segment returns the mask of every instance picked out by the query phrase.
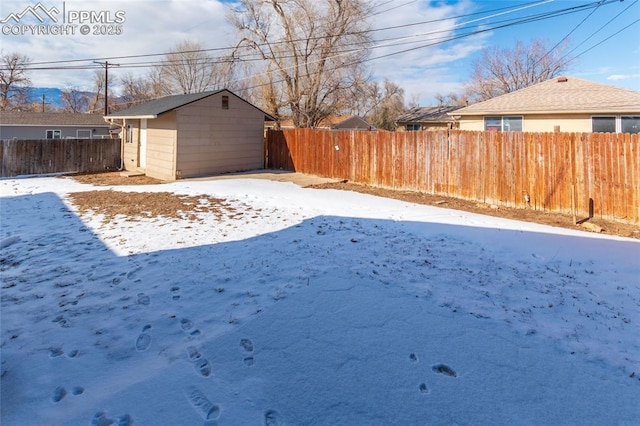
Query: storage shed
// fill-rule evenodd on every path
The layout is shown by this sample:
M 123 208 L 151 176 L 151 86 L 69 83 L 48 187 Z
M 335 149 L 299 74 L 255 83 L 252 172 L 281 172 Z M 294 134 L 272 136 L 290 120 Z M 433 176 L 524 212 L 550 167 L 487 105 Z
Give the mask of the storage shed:
M 264 168 L 264 121 L 274 119 L 263 111 L 227 89 L 217 91 L 169 96 L 150 101 L 106 116 L 107 121 L 119 121 L 122 127 L 123 151 L 123 165 L 125 170 L 143 172 L 148 176 L 163 180 L 169 180 Z

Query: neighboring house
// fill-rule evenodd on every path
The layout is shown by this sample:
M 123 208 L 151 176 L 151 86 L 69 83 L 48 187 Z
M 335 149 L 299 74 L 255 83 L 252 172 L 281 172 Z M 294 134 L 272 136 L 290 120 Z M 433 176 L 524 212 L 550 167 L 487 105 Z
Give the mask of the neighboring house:
M 163 97 L 105 116 L 106 121 L 120 120 L 123 128 L 123 160 L 125 171 L 143 171 L 148 176 L 164 180 L 169 180 L 264 168 L 264 121 L 274 119 L 263 111 L 229 91 L 225 90 Z
M 438 107 L 417 107 L 400 116 L 396 121 L 396 131 L 407 131 L 436 130 L 457 128 L 457 123 L 455 119 L 447 114 L 461 108 L 458 106 L 440 106 Z
M 611 132 L 638 133 L 640 129 L 640 92 L 597 83 L 568 76 L 551 79 L 514 92 L 499 96 L 449 113 L 453 117 L 460 122 L 460 130 L 489 131 L 563 132 Z
M 337 130 L 376 130 L 375 126 L 374 126 L 359 116 L 349 115 L 330 115 L 324 119 L 315 127 L 316 129 Z M 292 119 L 285 119 L 280 122 L 280 129 L 290 129 L 295 128 Z M 275 122 L 266 123 L 267 128 L 275 128 Z
M 23 140 L 73 138 L 108 138 L 110 126 L 106 123 L 101 115 L 80 113 L 44 112 L 0 111 L 0 139 L 18 139 Z

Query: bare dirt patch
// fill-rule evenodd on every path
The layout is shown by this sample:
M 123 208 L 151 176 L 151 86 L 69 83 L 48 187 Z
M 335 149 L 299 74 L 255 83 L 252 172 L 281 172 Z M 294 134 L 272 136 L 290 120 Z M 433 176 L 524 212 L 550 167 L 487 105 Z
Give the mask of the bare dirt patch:
M 90 184 L 98 186 L 115 186 L 138 185 L 152 185 L 165 183 L 163 181 L 146 176 L 135 176 L 129 177 L 121 176 L 119 172 L 109 172 L 107 173 L 77 174 L 69 176 L 64 176 L 61 178 L 71 178 L 81 183 Z
M 69 198 L 82 214 L 95 214 L 104 215 L 103 222 L 109 222 L 119 216 L 127 217 L 126 221 L 137 221 L 144 218 L 153 218 L 162 217 L 176 219 L 183 219 L 195 221 L 204 221 L 203 214 L 213 214 L 218 221 L 226 218 L 241 217 L 251 211 L 250 206 L 244 206 L 240 212 L 226 200 L 204 195 L 192 196 L 182 195 L 166 192 L 144 192 L 140 193 L 122 192 L 110 190 L 98 191 L 78 192 L 69 194 Z M 258 210 L 253 212 L 258 215 Z
M 527 209 L 519 209 L 503 207 L 496 209 L 492 208 L 488 205 L 466 200 L 408 191 L 397 191 L 344 182 L 315 185 L 309 187 L 320 189 L 333 189 L 346 190 L 395 199 L 413 203 L 441 207 L 504 218 L 578 230 L 586 231 L 585 227 L 574 224 L 572 216 L 554 213 L 548 213 Z M 601 233 L 640 239 L 640 227 L 633 225 L 592 218 L 586 222 L 597 226 L 603 229 Z
M 70 194 L 82 211 L 91 211 L 104 214 L 106 219 L 112 218 L 119 214 L 135 217 L 153 217 L 162 216 L 175 218 L 182 217 L 196 217 L 195 213 L 209 211 L 217 214 L 234 215 L 243 214 L 226 207 L 224 200 L 210 198 L 207 205 L 201 205 L 199 201 L 207 196 L 193 197 L 180 196 L 170 193 L 149 193 L 139 194 L 110 191 L 91 191 L 93 192 Z M 307 186 L 313 188 L 346 190 L 406 201 L 412 203 L 435 206 L 499 217 L 584 231 L 585 227 L 573 224 L 573 218 L 568 215 L 541 212 L 528 209 L 518 209 L 502 207 L 494 210 L 487 205 L 465 200 L 408 191 L 397 191 L 344 182 Z M 124 177 L 118 172 L 77 175 L 70 177 L 80 182 L 101 186 L 140 185 L 160 184 L 164 182 L 144 176 Z M 602 233 L 640 239 L 640 226 L 593 218 L 587 222 L 603 229 Z M 246 206 L 247 212 L 251 208 Z

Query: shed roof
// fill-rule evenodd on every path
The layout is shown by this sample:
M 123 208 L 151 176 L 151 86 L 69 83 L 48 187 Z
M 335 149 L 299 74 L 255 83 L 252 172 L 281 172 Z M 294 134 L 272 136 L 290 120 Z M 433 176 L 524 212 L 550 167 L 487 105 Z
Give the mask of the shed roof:
M 35 112 L 13 111 L 0 111 L 0 125 L 25 126 L 62 126 L 69 127 L 73 126 L 78 127 L 109 127 L 109 125 L 100 114 L 95 114 L 59 112 Z
M 173 95 L 151 100 L 124 110 L 107 115 L 105 118 L 110 119 L 137 118 L 155 118 L 159 115 L 176 109 L 208 97 L 218 94 L 222 92 L 226 92 L 247 103 L 265 114 L 265 119 L 274 119 L 270 115 L 230 91 L 226 89 L 220 90 L 178 95 Z
M 640 113 L 640 92 L 598 83 L 569 76 L 550 79 L 532 86 L 465 107 L 449 114 L 455 116 L 497 114 L 531 114 L 560 113 L 608 113 L 612 114 L 627 113 Z
M 447 114 L 461 108 L 458 106 L 441 106 L 437 107 L 416 107 L 399 117 L 396 121 L 398 123 L 424 123 L 447 122 L 453 121 L 453 118 Z

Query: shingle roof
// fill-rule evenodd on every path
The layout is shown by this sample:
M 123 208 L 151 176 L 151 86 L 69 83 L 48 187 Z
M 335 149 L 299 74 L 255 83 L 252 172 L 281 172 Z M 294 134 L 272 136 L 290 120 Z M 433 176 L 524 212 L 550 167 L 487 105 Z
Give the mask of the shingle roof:
M 112 113 L 107 116 L 107 118 L 116 118 L 149 117 L 155 117 L 161 114 L 210 96 L 219 92 L 213 91 L 206 92 L 178 95 L 173 95 L 151 100 L 124 110 Z
M 63 126 L 109 127 L 109 125 L 100 114 L 71 113 L 57 112 L 34 112 L 12 111 L 0 111 L 0 125 L 7 125 L 34 126 L 46 126 L 50 125 Z
M 124 110 L 110 114 L 105 118 L 154 118 L 161 114 L 178 108 L 222 92 L 226 92 L 235 96 L 245 102 L 248 102 L 226 89 L 221 90 L 179 95 L 173 95 L 151 100 Z M 251 106 L 263 112 L 262 110 L 249 103 Z M 264 113 L 266 117 L 272 118 L 266 113 Z
M 440 107 L 417 107 L 400 116 L 396 121 L 396 123 L 424 123 L 445 122 L 449 122 L 454 120 L 453 118 L 446 114 L 461 108 L 457 106 L 442 106 Z
M 345 128 L 360 128 L 367 129 L 372 125 L 365 120 L 357 116 L 345 114 L 330 115 L 321 120 L 317 125 L 316 128 L 334 129 Z M 294 128 L 293 119 L 291 118 L 280 120 L 280 127 L 284 129 Z
M 460 109 L 450 114 L 455 116 L 462 115 L 509 114 L 577 113 L 640 113 L 640 92 L 611 86 L 567 76 L 552 79 Z

